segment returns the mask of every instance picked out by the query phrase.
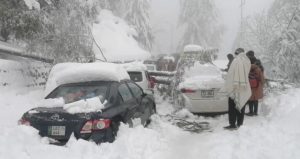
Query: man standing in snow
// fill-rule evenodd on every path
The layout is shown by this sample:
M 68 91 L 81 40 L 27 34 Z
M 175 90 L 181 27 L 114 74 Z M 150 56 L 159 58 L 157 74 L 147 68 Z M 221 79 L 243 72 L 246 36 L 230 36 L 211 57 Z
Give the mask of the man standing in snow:
M 235 129 L 242 125 L 243 124 L 245 109 L 245 105 L 249 99 L 251 95 L 251 88 L 249 83 L 248 76 L 251 66 L 250 60 L 249 59 L 244 52 L 244 48 L 238 48 L 235 52 L 236 57 L 231 64 L 230 68 L 229 68 L 225 85 L 226 92 L 228 92 L 229 96 L 228 106 L 229 126 L 223 127 L 226 129 Z

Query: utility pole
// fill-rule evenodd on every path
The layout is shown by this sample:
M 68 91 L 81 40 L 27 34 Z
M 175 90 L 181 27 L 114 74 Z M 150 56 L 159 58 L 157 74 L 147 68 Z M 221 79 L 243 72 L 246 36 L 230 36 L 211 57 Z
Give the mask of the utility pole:
M 240 7 L 241 11 L 240 15 L 241 13 L 241 22 L 240 26 L 241 24 L 240 29 L 240 46 L 243 41 L 244 35 L 243 30 L 244 32 L 243 28 L 244 30 L 243 23 L 243 19 L 244 15 L 243 14 L 243 9 L 245 8 L 243 8 L 245 4 L 245 1 L 247 0 L 241 0 L 241 6 Z

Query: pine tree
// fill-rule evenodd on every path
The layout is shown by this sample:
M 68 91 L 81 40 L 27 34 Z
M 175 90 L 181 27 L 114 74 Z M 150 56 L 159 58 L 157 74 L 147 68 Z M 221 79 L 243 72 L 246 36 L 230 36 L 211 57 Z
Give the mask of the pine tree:
M 179 19 L 179 26 L 183 27 L 184 31 L 183 36 L 178 49 L 182 50 L 183 46 L 187 44 L 196 44 L 200 45 L 204 47 L 218 47 L 221 38 L 222 30 L 222 26 L 218 22 L 218 18 L 216 12 L 216 8 L 213 0 L 181 0 L 180 5 L 181 3 L 181 11 Z

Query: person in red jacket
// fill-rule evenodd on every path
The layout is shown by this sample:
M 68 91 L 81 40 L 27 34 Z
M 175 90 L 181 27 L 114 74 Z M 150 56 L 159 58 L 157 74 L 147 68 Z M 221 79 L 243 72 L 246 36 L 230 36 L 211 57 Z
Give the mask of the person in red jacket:
M 250 98 L 248 102 L 249 108 L 249 113 L 247 113 L 245 114 L 251 116 L 255 115 L 258 115 L 258 100 L 263 98 L 263 93 L 264 79 L 265 81 L 263 72 L 260 67 L 256 64 L 257 59 L 254 57 L 249 57 L 251 62 L 251 67 L 249 75 L 249 79 L 250 84 L 251 86 L 251 91 L 252 93 Z M 256 80 L 255 82 L 251 82 L 250 80 L 254 80 L 250 78 L 251 75 Z M 250 83 L 254 83 L 255 84 L 252 84 Z

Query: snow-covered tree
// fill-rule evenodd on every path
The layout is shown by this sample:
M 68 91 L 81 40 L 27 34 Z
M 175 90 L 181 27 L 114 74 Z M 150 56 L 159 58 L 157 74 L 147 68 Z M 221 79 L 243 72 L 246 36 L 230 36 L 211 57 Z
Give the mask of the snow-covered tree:
M 179 26 L 184 27 L 184 33 L 179 45 L 179 50 L 182 50 L 183 46 L 187 44 L 197 44 L 206 47 L 217 47 L 219 46 L 222 33 L 222 26 L 218 22 L 218 18 L 215 5 L 213 0 L 180 0 L 180 9 L 181 11 L 179 19 Z
M 243 38 L 239 37 L 237 40 L 237 45 L 250 49 L 255 51 L 257 56 L 262 59 L 264 64 L 266 68 L 266 72 L 269 78 L 281 78 L 286 79 L 292 82 L 300 82 L 300 74 L 298 70 L 300 69 L 300 23 L 300 2 L 297 0 L 275 0 L 271 8 L 267 14 L 265 13 L 251 17 L 247 18 L 244 22 L 243 30 L 241 30 Z
M 104 8 L 112 10 L 114 14 L 122 18 L 128 22 L 128 24 L 132 26 L 137 32 L 136 39 L 142 46 L 144 48 L 149 51 L 151 51 L 154 38 L 150 24 L 149 14 L 150 8 L 150 0 L 115 0 L 111 1 L 107 0 L 103 0 L 101 4 L 102 4 L 102 8 Z

